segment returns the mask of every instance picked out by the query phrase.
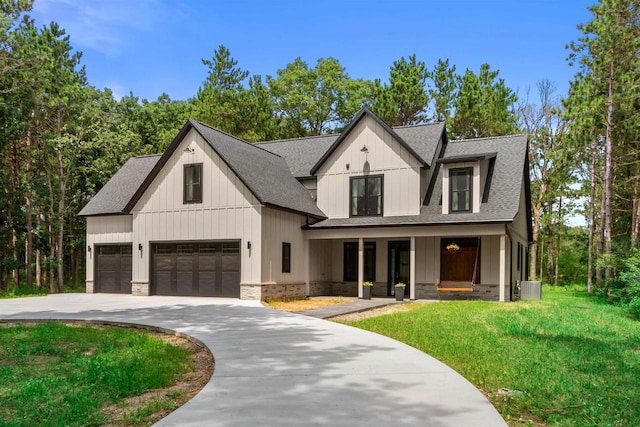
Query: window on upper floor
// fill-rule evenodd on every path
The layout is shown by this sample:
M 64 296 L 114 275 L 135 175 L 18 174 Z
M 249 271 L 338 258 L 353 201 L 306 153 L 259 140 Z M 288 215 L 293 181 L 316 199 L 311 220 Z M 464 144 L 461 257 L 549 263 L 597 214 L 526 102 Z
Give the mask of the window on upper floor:
M 466 167 L 464 168 L 457 168 L 449 169 L 449 188 L 450 192 L 449 196 L 450 206 L 450 212 L 472 212 L 472 189 L 473 167 Z
M 372 176 L 352 177 L 350 180 L 350 216 L 380 216 L 383 212 L 383 175 Z
M 188 164 L 184 166 L 184 178 L 183 201 L 184 204 L 193 203 L 202 203 L 202 163 L 197 164 Z

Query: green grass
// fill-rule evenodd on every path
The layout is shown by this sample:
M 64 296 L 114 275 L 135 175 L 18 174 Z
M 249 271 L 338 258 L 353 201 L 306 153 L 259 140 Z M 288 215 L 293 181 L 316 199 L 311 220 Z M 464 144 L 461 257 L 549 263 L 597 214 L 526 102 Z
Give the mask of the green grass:
M 11 288 L 7 291 L 0 290 L 0 299 L 17 298 L 36 296 L 43 296 L 47 295 L 46 289 L 40 289 L 40 290 L 33 288 L 33 289 L 25 287 L 19 287 L 17 288 Z
M 179 374 L 192 368 L 187 360 L 188 350 L 172 346 L 149 334 L 138 330 L 115 328 L 96 328 L 85 326 L 70 326 L 59 323 L 40 323 L 32 325 L 18 325 L 0 326 L 0 422 L 0 426 L 55 426 L 98 425 L 109 421 L 101 410 L 104 405 L 115 403 L 126 397 L 140 394 L 147 390 L 169 386 Z
M 474 301 L 416 305 L 414 310 L 366 319 L 349 324 L 388 336 L 413 346 L 439 359 L 460 373 L 488 395 L 493 403 L 511 425 L 519 425 L 523 421 L 541 422 L 559 426 L 640 426 L 640 322 L 631 319 L 625 310 L 592 299 L 586 295 L 545 288 L 542 301 L 525 301 L 503 304 Z M 521 392 L 508 397 L 496 393 L 502 388 Z

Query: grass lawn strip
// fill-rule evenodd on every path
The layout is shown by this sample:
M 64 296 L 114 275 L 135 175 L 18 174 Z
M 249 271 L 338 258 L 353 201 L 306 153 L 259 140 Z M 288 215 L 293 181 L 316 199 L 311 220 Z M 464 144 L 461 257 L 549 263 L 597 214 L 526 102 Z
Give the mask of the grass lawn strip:
M 623 426 L 640 425 L 640 322 L 630 319 L 623 309 L 595 301 L 585 295 L 545 289 L 544 300 L 501 304 L 478 301 L 412 305 L 413 310 L 357 320 L 348 324 L 388 336 L 411 345 L 444 362 L 464 376 L 485 393 L 510 425 L 530 425 L 547 424 L 556 426 Z
M 0 426 L 63 425 L 143 425 L 157 421 L 195 395 L 208 381 L 213 371 L 212 356 L 207 350 L 186 339 L 170 335 L 125 328 L 97 326 L 81 323 L 65 324 L 56 322 L 30 323 L 0 324 L 0 402 Z

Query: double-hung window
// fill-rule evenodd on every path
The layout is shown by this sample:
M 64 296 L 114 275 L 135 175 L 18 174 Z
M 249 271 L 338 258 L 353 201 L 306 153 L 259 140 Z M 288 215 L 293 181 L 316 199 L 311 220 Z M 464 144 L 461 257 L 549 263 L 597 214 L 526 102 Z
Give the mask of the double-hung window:
M 202 203 L 202 163 L 197 164 L 186 164 L 184 167 L 184 178 L 183 201 L 184 204 L 193 203 Z
M 380 216 L 383 212 L 383 175 L 372 176 L 352 177 L 350 180 L 350 216 Z
M 450 205 L 450 212 L 472 212 L 472 184 L 473 170 L 472 166 L 467 168 L 457 168 L 449 170 Z

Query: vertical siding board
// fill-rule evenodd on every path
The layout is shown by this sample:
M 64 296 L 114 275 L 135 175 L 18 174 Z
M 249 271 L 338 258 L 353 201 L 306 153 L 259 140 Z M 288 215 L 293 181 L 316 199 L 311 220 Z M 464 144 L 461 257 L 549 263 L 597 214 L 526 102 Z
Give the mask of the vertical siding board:
M 357 125 L 336 150 L 327 160 L 318 173 L 318 206 L 331 218 L 349 218 L 350 177 L 363 175 L 363 165 L 368 161 L 370 174 L 384 174 L 385 185 L 384 196 L 384 216 L 419 214 L 420 206 L 419 200 L 420 178 L 420 166 L 417 160 L 388 133 L 372 119 L 368 117 Z M 360 151 L 366 145 L 369 152 L 366 154 Z M 351 166 L 346 171 L 346 164 Z M 403 189 L 398 191 L 390 189 Z

